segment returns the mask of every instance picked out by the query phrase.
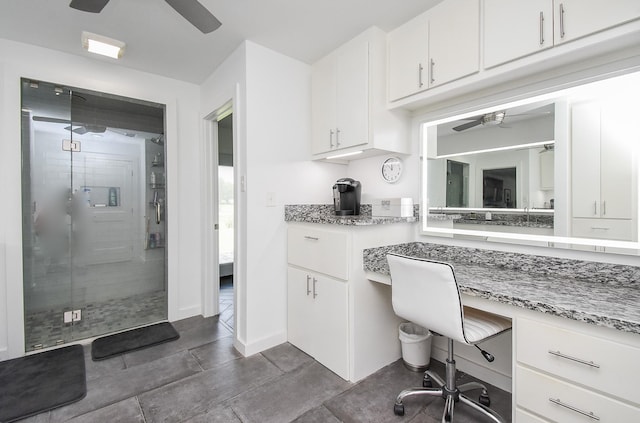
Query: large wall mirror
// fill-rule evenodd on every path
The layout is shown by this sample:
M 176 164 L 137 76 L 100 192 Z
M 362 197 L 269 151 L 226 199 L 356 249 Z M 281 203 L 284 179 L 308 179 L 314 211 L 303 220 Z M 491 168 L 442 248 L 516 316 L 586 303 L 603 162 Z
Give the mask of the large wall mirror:
M 638 155 L 640 148 L 640 72 L 617 77 L 514 103 L 425 124 L 422 129 L 423 139 L 423 230 L 425 234 L 452 237 L 628 254 L 640 254 L 639 232 Z

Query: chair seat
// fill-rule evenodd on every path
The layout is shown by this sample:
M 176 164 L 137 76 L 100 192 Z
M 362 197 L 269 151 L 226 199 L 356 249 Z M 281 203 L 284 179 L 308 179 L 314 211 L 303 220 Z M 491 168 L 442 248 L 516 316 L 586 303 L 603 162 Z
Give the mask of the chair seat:
M 475 343 L 491 337 L 511 328 L 512 324 L 510 320 L 497 315 L 480 310 L 468 307 L 464 307 L 464 334 L 469 343 Z

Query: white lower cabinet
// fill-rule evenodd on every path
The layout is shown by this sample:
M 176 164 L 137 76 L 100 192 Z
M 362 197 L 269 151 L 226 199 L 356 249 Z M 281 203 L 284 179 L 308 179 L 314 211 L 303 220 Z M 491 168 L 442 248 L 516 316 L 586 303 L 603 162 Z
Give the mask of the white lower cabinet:
M 608 422 L 623 422 L 640 421 L 640 394 L 635 387 L 637 361 L 640 356 L 640 347 L 560 326 L 518 317 L 516 333 L 516 363 L 514 394 L 515 392 L 516 414 L 530 414 L 521 421 L 553 421 L 570 423 L 591 421 Z M 544 420 L 536 420 L 530 413 Z
M 347 282 L 319 274 L 310 271 L 289 266 L 288 271 L 288 337 L 289 341 L 340 376 L 345 379 L 349 379 L 348 328 L 348 295 Z

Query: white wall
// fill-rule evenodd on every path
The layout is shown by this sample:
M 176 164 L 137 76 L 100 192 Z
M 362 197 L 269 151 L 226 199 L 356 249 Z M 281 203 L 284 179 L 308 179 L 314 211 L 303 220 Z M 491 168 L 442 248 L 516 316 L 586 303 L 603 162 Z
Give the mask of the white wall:
M 240 184 L 236 183 L 237 214 L 236 271 L 234 278 L 236 293 L 236 346 L 247 356 L 286 341 L 286 224 L 284 220 L 284 204 L 329 203 L 331 199 L 331 185 L 344 173 L 345 165 L 310 162 L 310 66 L 250 42 L 245 42 L 202 84 L 201 105 L 201 117 L 206 117 L 228 102 L 233 100 L 236 178 L 246 177 L 246 192 L 242 192 Z M 275 199 L 275 206 L 267 206 L 267 193 Z
M 23 338 L 21 210 L 20 127 L 20 76 L 166 104 L 167 154 L 168 235 L 169 239 L 168 260 L 169 320 L 175 320 L 201 313 L 200 278 L 200 256 L 191 252 L 200 244 L 200 228 L 199 143 L 200 135 L 198 122 L 199 86 L 114 65 L 111 60 L 94 60 L 6 40 L 0 40 L 0 94 L 0 174 L 3 182 L 0 186 L 0 251 L 0 343 L 0 360 L 21 355 L 24 351 Z

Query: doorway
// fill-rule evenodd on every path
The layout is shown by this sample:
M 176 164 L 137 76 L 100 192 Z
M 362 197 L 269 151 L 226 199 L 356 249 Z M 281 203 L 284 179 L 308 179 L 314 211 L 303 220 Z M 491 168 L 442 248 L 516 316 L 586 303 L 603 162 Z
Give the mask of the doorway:
M 21 83 L 22 106 L 22 179 L 25 352 L 167 320 L 166 244 L 166 207 L 164 159 L 164 105 L 100 93 L 46 82 L 23 79 Z
M 447 174 L 446 197 L 446 207 L 468 207 L 469 189 L 468 191 L 469 181 L 469 164 L 451 160 L 447 160 Z
M 218 234 L 219 278 L 219 299 L 220 321 L 232 330 L 234 326 L 234 291 L 233 287 L 235 250 L 234 245 L 234 217 L 235 213 L 234 188 L 235 184 L 234 179 L 233 134 L 232 113 L 218 119 L 218 164 L 217 168 L 218 186 Z
M 483 207 L 488 208 L 516 208 L 516 167 L 509 168 L 489 169 L 483 169 Z

